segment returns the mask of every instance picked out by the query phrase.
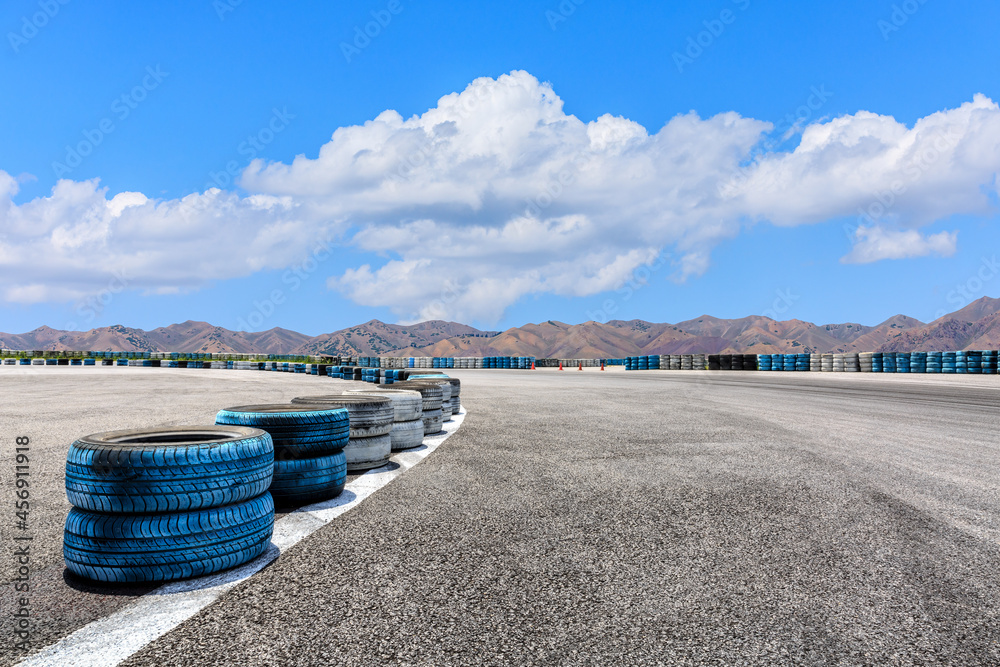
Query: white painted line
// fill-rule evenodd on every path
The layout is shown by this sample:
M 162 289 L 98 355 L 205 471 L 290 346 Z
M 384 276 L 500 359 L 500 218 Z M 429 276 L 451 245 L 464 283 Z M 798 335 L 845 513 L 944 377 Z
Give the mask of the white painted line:
M 354 508 L 369 496 L 424 459 L 460 427 L 466 414 L 464 408 L 444 425 L 444 432 L 438 435 L 426 437 L 421 447 L 393 455 L 391 460 L 399 467 L 388 466 L 370 471 L 349 483 L 342 494 L 334 499 L 301 508 L 276 522 L 270 548 L 263 554 L 240 568 L 195 579 L 165 584 L 112 614 L 89 624 L 17 664 L 27 667 L 109 667 L 118 664 L 179 625 L 221 597 L 225 592 L 254 575 L 277 558 L 280 554 L 331 521 Z

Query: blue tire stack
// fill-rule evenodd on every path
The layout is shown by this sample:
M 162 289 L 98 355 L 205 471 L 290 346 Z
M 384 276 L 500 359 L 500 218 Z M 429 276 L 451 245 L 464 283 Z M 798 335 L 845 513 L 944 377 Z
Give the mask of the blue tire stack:
M 884 353 L 880 352 L 873 352 L 872 355 L 872 373 L 883 373 L 883 363 Z
M 810 371 L 810 355 L 807 353 L 803 354 L 795 354 L 795 366 L 794 370 L 799 372 L 806 371 Z
M 910 355 L 910 373 L 926 373 L 927 363 L 927 352 L 912 352 Z
M 899 352 L 895 354 L 896 370 L 897 373 L 910 373 L 910 353 L 904 352 Z
M 970 374 L 982 374 L 982 353 L 978 351 L 968 351 L 966 354 L 966 358 L 967 372 Z
M 897 369 L 896 366 L 896 353 L 892 352 L 885 352 L 883 355 L 883 372 L 888 373 L 895 373 Z
M 994 350 L 989 351 L 982 351 L 982 374 L 995 375 L 998 373 L 998 352 Z
M 346 456 L 343 450 L 349 440 L 349 417 L 346 409 L 319 406 L 283 405 L 252 405 L 222 409 L 216 416 L 216 424 L 246 426 L 264 430 L 271 436 L 274 451 L 273 478 L 270 490 L 276 504 L 285 506 L 299 505 L 326 500 L 338 496 L 346 485 Z
M 957 371 L 956 363 L 957 363 L 957 352 L 942 352 L 942 367 L 941 372 L 944 374 L 955 374 Z
M 772 370 L 772 355 L 766 354 L 757 355 L 758 370 L 763 371 L 768 371 Z
M 241 565 L 263 553 L 269 546 L 274 524 L 274 504 L 268 490 L 272 480 L 275 454 L 269 434 L 253 428 L 208 426 L 107 432 L 80 438 L 69 447 L 66 468 L 66 493 L 72 508 L 65 522 L 63 555 L 68 570 L 79 576 L 101 582 L 157 582 L 201 576 Z
M 794 372 L 796 369 L 796 355 L 792 354 L 783 354 L 783 371 L 788 372 Z
M 927 352 L 926 365 L 926 372 L 938 374 L 942 372 L 942 353 L 937 351 Z
M 954 372 L 958 374 L 968 374 L 968 368 L 967 353 L 964 351 L 956 351 L 955 353 Z

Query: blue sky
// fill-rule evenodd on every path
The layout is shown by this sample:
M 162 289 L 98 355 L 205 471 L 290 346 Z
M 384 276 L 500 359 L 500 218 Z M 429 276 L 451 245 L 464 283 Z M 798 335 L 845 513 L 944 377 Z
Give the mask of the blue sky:
M 316 335 L 375 318 L 400 323 L 441 316 L 493 329 L 552 319 L 573 323 L 610 318 L 676 322 L 706 313 L 724 318 L 760 314 L 813 321 L 874 324 L 900 312 L 927 321 L 983 295 L 1000 296 L 996 204 L 1000 149 L 1000 49 L 994 36 L 1000 17 L 996 2 L 765 3 L 760 0 L 610 3 L 591 0 L 440 3 L 402 0 L 346 3 L 178 2 L 164 6 L 119 2 L 11 0 L 0 8 L 0 252 L 0 331 L 21 332 L 40 326 L 83 329 L 112 324 L 151 328 L 189 319 L 256 331 L 278 326 Z

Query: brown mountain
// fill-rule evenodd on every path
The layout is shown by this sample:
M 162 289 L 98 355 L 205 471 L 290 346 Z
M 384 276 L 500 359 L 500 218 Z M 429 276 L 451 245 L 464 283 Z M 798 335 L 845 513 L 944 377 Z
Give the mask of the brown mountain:
M 116 325 L 83 332 L 58 331 L 45 326 L 24 334 L 0 334 L 0 346 L 7 349 L 220 352 L 373 356 L 533 356 L 541 358 L 590 358 L 661 354 L 737 352 L 764 353 L 987 349 L 1000 349 L 1000 300 L 986 297 L 928 324 L 900 314 L 872 327 L 854 323 L 817 325 L 799 320 L 776 321 L 760 316 L 724 320 L 707 315 L 675 324 L 655 323 L 639 320 L 569 324 L 551 320 L 495 332 L 486 332 L 456 322 L 432 321 L 406 326 L 375 321 L 314 337 L 279 328 L 261 332 L 235 332 L 203 322 L 190 321 L 148 331 Z

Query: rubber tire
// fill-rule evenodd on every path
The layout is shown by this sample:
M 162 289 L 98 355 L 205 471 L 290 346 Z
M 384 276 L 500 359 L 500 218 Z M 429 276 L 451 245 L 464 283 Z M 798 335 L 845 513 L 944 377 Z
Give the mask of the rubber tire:
M 424 425 L 422 417 L 414 420 L 402 422 L 396 422 L 390 435 L 392 451 L 396 451 L 414 448 L 421 445 L 424 437 Z
M 422 379 L 420 380 L 409 380 L 401 384 L 398 388 L 403 389 L 408 389 L 415 386 L 428 384 L 434 386 L 440 386 L 442 393 L 442 402 L 446 402 L 452 397 L 452 384 L 446 379 L 442 378 L 441 380 Z
M 443 430 L 443 411 L 439 408 L 434 410 L 424 410 L 422 414 L 422 419 L 424 426 L 424 435 L 437 434 Z
M 322 456 L 342 450 L 349 440 L 349 415 L 346 409 L 267 404 L 232 407 L 221 410 L 216 414 L 216 424 L 248 426 L 265 430 L 271 435 L 277 457 L 286 456 L 297 458 Z
M 197 511 L 149 515 L 119 515 L 91 512 L 75 508 L 71 509 L 65 523 L 63 555 L 67 568 L 75 574 L 88 579 L 105 582 L 143 582 L 166 581 L 202 576 L 241 565 L 262 554 L 269 546 L 274 524 L 274 505 L 270 494 L 266 492 L 244 502 Z
M 441 409 L 443 400 L 443 390 L 438 383 L 425 384 L 416 382 L 401 382 L 396 389 L 403 389 L 420 392 L 422 399 L 422 405 L 423 411 L 430 409 Z M 375 385 L 378 389 L 386 388 L 382 385 Z
M 407 422 L 420 418 L 423 407 L 423 399 L 419 392 L 412 390 L 390 389 L 375 389 L 366 388 L 344 391 L 346 395 L 357 394 L 380 396 L 388 398 L 392 401 L 394 412 L 394 423 Z
M 349 414 L 351 439 L 386 435 L 390 433 L 394 419 L 394 410 L 392 400 L 386 397 L 352 394 L 342 394 L 340 395 L 308 396 L 293 398 L 291 402 L 296 405 L 307 405 L 334 406 L 346 409 Z
M 66 491 L 69 502 L 78 508 L 95 512 L 136 514 L 191 511 L 224 506 L 245 501 L 265 493 L 272 482 L 274 451 L 272 437 L 262 430 L 238 426 L 210 426 L 206 427 L 173 427 L 114 431 L 85 436 L 70 445 L 66 466 Z
M 344 490 L 346 484 L 347 466 L 347 456 L 342 450 L 325 456 L 283 460 L 276 459 L 274 465 L 274 480 L 270 490 L 277 506 L 302 505 L 334 498 Z
M 365 438 L 352 438 L 345 450 L 348 472 L 360 472 L 384 466 L 388 463 L 391 452 L 391 437 L 388 433 L 384 435 Z

